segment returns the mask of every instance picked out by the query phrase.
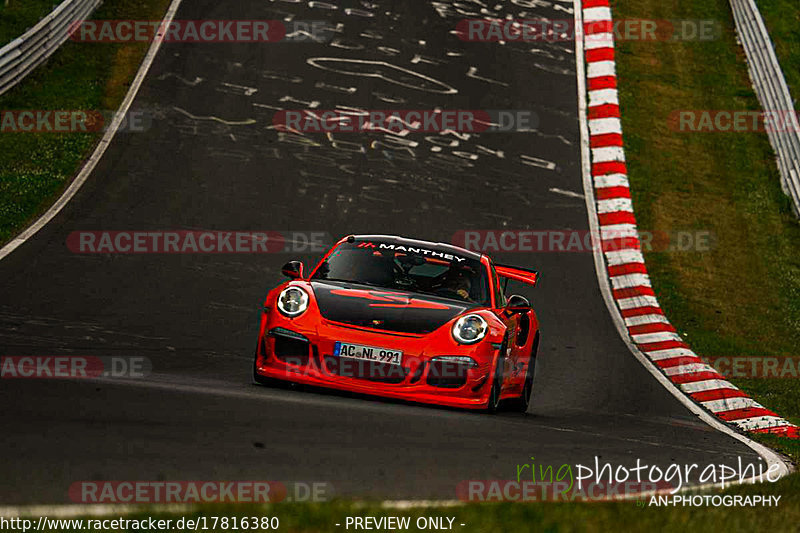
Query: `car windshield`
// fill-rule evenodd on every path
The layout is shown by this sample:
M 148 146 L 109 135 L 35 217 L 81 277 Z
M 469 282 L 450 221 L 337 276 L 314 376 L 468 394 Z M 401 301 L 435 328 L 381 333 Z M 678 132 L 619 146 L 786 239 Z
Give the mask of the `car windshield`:
M 489 306 L 490 302 L 484 266 L 478 260 L 423 248 L 408 247 L 389 243 L 356 242 L 340 244 L 314 273 L 311 279 L 357 283 L 372 286 L 427 294 Z

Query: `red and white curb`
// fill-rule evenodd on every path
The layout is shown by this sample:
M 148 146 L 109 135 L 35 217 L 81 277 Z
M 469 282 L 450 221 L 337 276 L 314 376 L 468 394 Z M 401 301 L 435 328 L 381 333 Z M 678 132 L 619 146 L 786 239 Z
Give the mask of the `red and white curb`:
M 609 0 L 582 0 L 584 49 L 585 53 L 588 133 L 591 156 L 590 172 L 594 193 L 595 208 L 611 293 L 632 342 L 661 372 L 689 398 L 721 421 L 746 432 L 775 434 L 791 438 L 800 438 L 798 427 L 751 399 L 698 357 L 672 326 L 659 305 L 649 279 L 643 256 L 631 199 L 624 152 L 617 87 L 612 13 Z

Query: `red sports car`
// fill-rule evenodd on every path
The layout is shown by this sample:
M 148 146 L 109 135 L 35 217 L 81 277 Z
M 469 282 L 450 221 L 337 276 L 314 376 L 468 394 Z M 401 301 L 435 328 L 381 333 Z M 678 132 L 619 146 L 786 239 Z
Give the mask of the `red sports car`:
M 528 300 L 516 294 L 507 298 L 503 292 L 509 278 L 535 286 L 538 276 L 536 271 L 494 264 L 488 256 L 450 245 L 388 236 L 366 235 L 345 237 L 335 245 L 308 276 L 301 261 L 288 262 L 281 271 L 291 279 L 269 292 L 264 303 L 254 364 L 254 381 L 263 384 L 287 381 L 413 401 L 496 412 L 501 404 L 525 412 L 531 399 L 540 326 Z

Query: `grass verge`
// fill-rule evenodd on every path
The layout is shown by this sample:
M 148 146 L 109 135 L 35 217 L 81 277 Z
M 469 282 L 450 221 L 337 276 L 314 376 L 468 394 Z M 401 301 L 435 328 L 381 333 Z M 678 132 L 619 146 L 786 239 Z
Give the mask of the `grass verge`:
M 43 65 L 38 68 L 20 84 L 0 97 L 0 110 L 116 110 L 123 99 L 149 46 L 147 42 L 118 44 L 100 43 L 83 43 L 68 41 Z M 103 133 L 1 133 L 0 138 L 0 244 L 5 243 L 51 205 L 69 183 Z M 94 18 L 154 20 L 161 19 L 169 4 L 169 0 L 106 0 L 94 14 Z
M 674 131 L 667 117 L 675 110 L 759 110 L 759 105 L 750 84 L 743 51 L 735 42 L 733 19 L 728 0 L 618 0 L 613 3 L 617 19 L 711 19 L 719 21 L 726 30 L 719 39 L 706 42 L 672 42 L 628 41 L 619 43 L 617 59 L 623 120 L 632 193 L 640 228 L 650 230 L 709 230 L 716 236 L 716 245 L 707 252 L 645 252 L 646 260 L 655 291 L 669 318 L 698 354 L 705 357 L 726 356 L 799 356 L 800 336 L 800 226 L 792 214 L 789 199 L 782 193 L 773 152 L 764 133 L 699 133 Z M 732 379 L 760 402 L 796 423 L 800 423 L 800 389 L 798 379 Z M 800 445 L 796 442 L 767 436 L 762 440 L 800 460 Z M 785 6 L 797 20 L 796 7 L 787 1 Z
M 799 109 L 798 102 L 800 95 L 800 11 L 796 0 L 757 0 L 756 3 L 762 15 L 773 42 L 777 56 L 785 77 L 795 105 L 795 109 Z
M 0 47 L 4 46 L 21 35 L 28 29 L 32 27 L 55 7 L 61 2 L 58 0 L 0 0 Z

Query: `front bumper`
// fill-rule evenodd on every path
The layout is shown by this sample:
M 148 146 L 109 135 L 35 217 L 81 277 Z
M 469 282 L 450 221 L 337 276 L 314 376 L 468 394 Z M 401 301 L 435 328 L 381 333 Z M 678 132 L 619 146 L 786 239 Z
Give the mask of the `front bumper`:
M 480 409 L 486 406 L 490 392 L 490 377 L 498 348 L 487 339 L 473 346 L 459 346 L 453 341 L 444 342 L 440 335 L 409 335 L 378 331 L 321 320 L 312 325 L 308 320 L 288 319 L 282 316 L 271 317 L 265 314 L 260 333 L 254 370 L 257 376 L 310 385 L 417 402 L 472 409 Z M 400 366 L 375 362 L 347 359 L 334 356 L 334 343 L 339 341 L 404 351 Z M 437 358 L 444 356 L 466 356 L 475 361 L 474 365 L 461 364 Z

